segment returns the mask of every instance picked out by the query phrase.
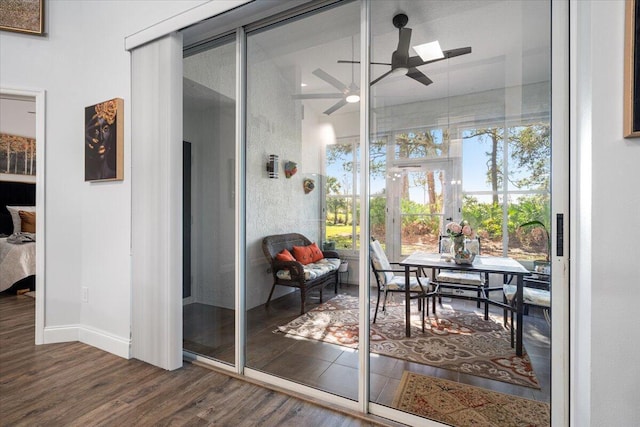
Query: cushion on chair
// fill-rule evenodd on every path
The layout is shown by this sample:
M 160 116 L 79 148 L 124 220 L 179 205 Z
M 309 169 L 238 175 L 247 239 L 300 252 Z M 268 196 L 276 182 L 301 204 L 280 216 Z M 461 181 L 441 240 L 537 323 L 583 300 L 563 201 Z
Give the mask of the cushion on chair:
M 449 271 L 445 270 L 440 272 L 436 277 L 436 281 L 444 283 L 452 283 L 465 285 L 478 286 L 482 286 L 484 282 L 481 274 L 474 272 L 465 272 Z
M 387 282 L 386 287 L 389 290 L 405 290 L 405 276 L 394 276 L 391 280 Z M 421 290 L 420 285 L 416 277 L 410 277 L 410 290 Z M 428 286 L 429 282 L 428 278 L 424 277 L 420 277 L 420 281 L 424 287 Z
M 293 246 L 292 251 L 293 251 L 293 255 L 297 261 L 304 265 L 309 264 L 313 262 L 313 257 L 311 248 L 308 246 Z
M 378 240 L 375 240 L 370 243 L 370 252 L 371 260 L 376 270 L 391 270 L 392 268 L 387 258 L 385 253 L 380 244 Z M 392 280 L 394 276 L 393 272 L 381 272 L 377 273 L 379 281 L 383 285 Z
M 281 261 L 295 261 L 295 259 L 291 253 L 286 249 L 284 249 L 276 255 L 276 260 Z
M 547 290 L 525 287 L 523 289 L 523 302 L 526 304 L 539 306 L 544 307 L 550 307 L 550 292 Z M 515 296 L 517 287 L 516 285 L 504 284 L 503 289 L 504 293 L 508 301 L 512 302 Z
M 312 257 L 312 262 L 317 262 L 323 259 L 324 255 L 315 242 L 308 246 L 310 249 Z
M 324 258 L 316 263 L 311 263 L 304 265 L 305 280 L 312 280 L 325 274 L 327 274 L 338 269 L 340 265 L 340 259 L 328 258 Z M 286 280 L 291 280 L 291 272 L 287 269 L 277 271 L 276 275 L 279 279 Z

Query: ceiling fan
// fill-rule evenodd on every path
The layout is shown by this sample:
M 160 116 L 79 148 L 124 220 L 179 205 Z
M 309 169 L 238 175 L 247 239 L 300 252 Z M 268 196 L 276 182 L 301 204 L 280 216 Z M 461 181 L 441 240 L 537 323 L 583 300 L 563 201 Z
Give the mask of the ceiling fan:
M 441 50 L 437 41 L 416 46 L 413 48 L 420 54 L 416 56 L 409 56 L 409 51 L 412 29 L 405 26 L 408 22 L 408 18 L 406 14 L 398 14 L 393 17 L 393 25 L 399 29 L 399 39 L 397 49 L 393 52 L 390 63 L 370 62 L 373 64 L 391 66 L 391 70 L 383 74 L 371 82 L 371 86 L 389 75 L 396 75 L 403 74 L 413 79 L 426 86 L 434 82 L 422 72 L 416 67 L 446 59 L 471 53 L 471 47 L 466 47 L 443 51 Z M 359 61 L 338 60 L 338 63 L 359 63 Z
M 324 93 L 302 94 L 296 94 L 292 95 L 293 99 L 339 99 L 339 101 L 325 111 L 324 114 L 329 115 L 349 103 L 354 103 L 360 101 L 359 89 L 352 80 L 350 85 L 348 86 L 326 72 L 318 68 L 311 73 L 328 83 L 340 91 L 337 93 Z

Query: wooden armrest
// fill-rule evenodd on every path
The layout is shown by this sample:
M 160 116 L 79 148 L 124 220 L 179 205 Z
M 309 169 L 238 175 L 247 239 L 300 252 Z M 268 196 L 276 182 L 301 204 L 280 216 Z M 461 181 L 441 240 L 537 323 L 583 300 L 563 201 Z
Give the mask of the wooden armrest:
M 300 278 L 304 279 L 304 268 L 302 264 L 297 261 L 275 261 L 272 265 L 273 274 L 275 277 L 278 271 L 287 269 L 290 271 L 291 279 L 294 280 Z

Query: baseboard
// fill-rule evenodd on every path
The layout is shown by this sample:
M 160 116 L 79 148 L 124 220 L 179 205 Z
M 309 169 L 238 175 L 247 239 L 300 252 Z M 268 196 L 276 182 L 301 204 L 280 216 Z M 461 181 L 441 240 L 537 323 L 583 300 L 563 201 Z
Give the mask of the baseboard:
M 131 340 L 115 336 L 103 331 L 85 327 L 79 329 L 79 341 L 116 355 L 126 359 L 131 358 L 130 350 L 131 346 Z
M 76 325 L 69 325 L 58 327 L 45 327 L 44 332 L 44 344 L 68 342 L 77 341 L 95 347 L 126 359 L 131 358 L 130 351 L 130 339 L 125 339 L 114 336 L 104 331 Z

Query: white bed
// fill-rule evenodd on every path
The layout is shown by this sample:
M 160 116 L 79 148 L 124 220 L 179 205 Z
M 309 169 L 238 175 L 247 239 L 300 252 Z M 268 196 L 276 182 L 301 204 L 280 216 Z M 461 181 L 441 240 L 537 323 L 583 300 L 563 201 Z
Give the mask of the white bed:
M 36 272 L 36 242 L 17 244 L 8 243 L 6 238 L 0 238 L 0 291 L 4 291 L 9 288 L 18 281 L 35 274 Z

